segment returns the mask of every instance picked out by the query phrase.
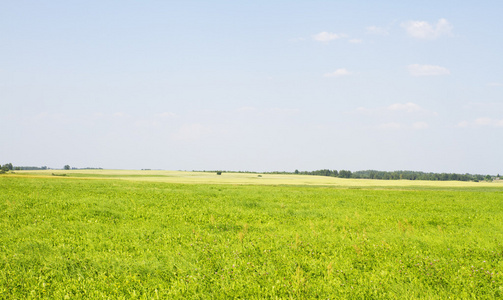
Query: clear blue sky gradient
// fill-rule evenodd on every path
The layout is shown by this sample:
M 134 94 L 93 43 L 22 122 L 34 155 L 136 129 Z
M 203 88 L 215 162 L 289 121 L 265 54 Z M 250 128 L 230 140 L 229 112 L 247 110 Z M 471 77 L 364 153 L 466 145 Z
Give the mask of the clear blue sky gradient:
M 64 165 L 126 169 L 213 170 L 217 169 L 251 171 L 338 169 L 360 170 L 369 169 L 495 174 L 503 172 L 503 17 L 503 1 L 119 1 L 1 1 L 0 19 L 0 163 L 60 168 Z

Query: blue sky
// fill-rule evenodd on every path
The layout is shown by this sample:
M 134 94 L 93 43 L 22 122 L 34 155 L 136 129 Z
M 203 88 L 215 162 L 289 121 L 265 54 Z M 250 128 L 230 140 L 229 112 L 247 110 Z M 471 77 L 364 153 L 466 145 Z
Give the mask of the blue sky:
M 211 170 L 215 169 L 253 171 L 335 169 L 363 170 L 368 169 L 494 174 L 503 173 L 503 75 L 502 68 L 503 38 L 502 3 L 497 1 L 138 1 L 25 1 L 2 1 L 0 15 L 0 137 L 3 142 L 0 152 L 0 163 L 11 162 L 15 165 L 95 167 L 126 169 Z

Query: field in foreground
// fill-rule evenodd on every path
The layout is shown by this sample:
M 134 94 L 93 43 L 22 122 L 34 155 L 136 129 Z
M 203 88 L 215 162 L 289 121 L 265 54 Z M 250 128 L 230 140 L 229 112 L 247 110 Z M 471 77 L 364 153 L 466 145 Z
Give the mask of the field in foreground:
M 295 298 L 393 298 L 397 299 L 498 298 L 503 296 L 503 191 L 499 184 L 429 186 L 373 181 L 367 185 L 341 181 L 330 186 L 300 186 L 313 179 L 308 176 L 295 185 L 235 185 L 242 182 L 220 182 L 216 184 L 190 183 L 137 173 L 117 174 L 70 172 L 64 177 L 28 173 L 0 176 L 0 298 L 26 299 L 123 298 L 167 299 L 180 298 Z

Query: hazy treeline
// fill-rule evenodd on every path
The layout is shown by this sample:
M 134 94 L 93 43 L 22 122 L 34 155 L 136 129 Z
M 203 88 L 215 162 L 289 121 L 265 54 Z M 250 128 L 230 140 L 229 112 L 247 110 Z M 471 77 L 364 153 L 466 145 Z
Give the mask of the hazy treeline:
M 205 172 L 216 172 L 220 173 L 224 172 L 235 173 L 244 173 L 279 174 L 294 174 L 305 175 L 326 176 L 342 178 L 367 179 L 394 180 L 419 180 L 442 181 L 473 181 L 492 180 L 500 177 L 500 175 L 495 176 L 475 174 L 439 173 L 415 171 L 388 171 L 366 170 L 353 172 L 349 170 L 340 170 L 320 169 L 322 170 L 304 171 L 295 170 L 294 172 L 282 171 L 263 172 L 243 171 L 202 171 Z
M 307 171 L 301 171 L 295 170 L 294 174 L 329 176 L 343 178 L 370 179 L 393 180 L 398 180 L 402 179 L 409 180 L 420 180 L 443 181 L 471 181 L 492 180 L 494 176 L 488 175 L 471 174 L 443 173 L 437 173 L 429 172 L 429 173 L 417 171 L 387 171 L 367 170 L 352 172 L 348 170 L 338 170 L 321 169 L 323 170 Z M 497 177 L 499 177 L 498 173 Z
M 50 169 L 46 166 L 39 167 L 31 166 L 17 166 L 16 165 L 15 170 L 45 170 Z
M 18 170 L 46 170 L 49 168 L 46 166 L 39 167 L 33 166 L 15 166 L 11 163 L 7 163 L 9 164 L 5 164 L 1 165 L 1 169 L 4 173 L 9 171 Z
M 467 173 L 463 174 L 453 173 L 439 173 L 415 171 L 388 171 L 366 170 L 353 172 L 348 170 L 341 170 L 319 169 L 321 170 L 307 171 L 302 171 L 296 170 L 293 172 L 280 171 L 266 172 L 261 172 L 264 174 L 294 174 L 307 175 L 326 176 L 344 178 L 367 179 L 396 180 L 419 180 L 442 181 L 480 181 L 485 180 L 489 181 L 500 177 L 499 173 L 496 177 L 489 175 L 471 174 Z M 14 170 L 46 170 L 51 168 L 44 166 L 40 167 L 24 166 L 13 166 L 11 162 L 0 166 L 0 173 L 3 173 Z M 92 168 L 94 167 L 80 168 L 70 167 L 69 165 L 65 165 L 64 170 L 77 169 L 103 169 L 101 168 Z M 239 173 L 256 173 L 258 172 L 242 171 L 228 171 L 226 172 Z M 220 174 L 227 171 L 220 171 L 202 171 L 205 172 L 216 172 Z
M 38 167 L 36 166 L 13 166 L 12 162 L 7 164 L 0 164 L 0 172 L 3 173 L 10 171 L 17 170 L 47 170 L 52 169 L 45 166 Z M 89 170 L 98 169 L 103 169 L 101 168 L 94 167 L 78 168 L 72 167 L 71 169 L 69 165 L 66 165 L 62 168 L 66 170 L 75 169 L 84 169 L 82 170 L 91 169 Z

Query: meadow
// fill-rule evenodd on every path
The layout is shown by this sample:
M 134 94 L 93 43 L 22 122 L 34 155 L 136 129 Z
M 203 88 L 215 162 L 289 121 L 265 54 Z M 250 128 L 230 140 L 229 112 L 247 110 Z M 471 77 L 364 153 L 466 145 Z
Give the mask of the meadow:
M 494 182 L 479 183 L 359 180 L 295 175 L 246 174 L 150 171 L 69 170 L 57 171 L 17 172 L 0 176 L 0 298 L 5 299 L 226 299 L 230 298 L 257 299 L 493 299 L 503 297 L 503 183 Z

